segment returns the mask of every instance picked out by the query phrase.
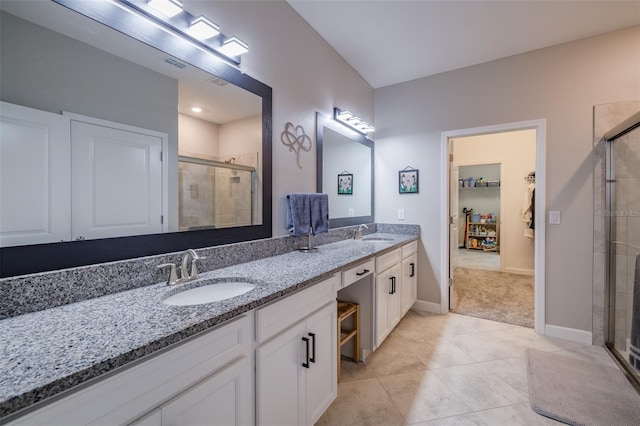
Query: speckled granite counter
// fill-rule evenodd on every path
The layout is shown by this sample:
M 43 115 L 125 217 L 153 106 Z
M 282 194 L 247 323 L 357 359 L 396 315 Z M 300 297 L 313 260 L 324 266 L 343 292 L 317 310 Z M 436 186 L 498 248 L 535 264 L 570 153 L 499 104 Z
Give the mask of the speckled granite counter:
M 376 233 L 368 236 L 390 238 L 389 242 L 374 242 L 347 240 L 319 246 L 318 253 L 292 252 L 251 262 L 223 268 L 201 274 L 201 280 L 215 278 L 241 278 L 260 284 L 245 295 L 214 303 L 190 306 L 170 306 L 162 303 L 168 292 L 175 290 L 161 283 L 5 319 L 0 322 L 0 418 L 10 414 L 145 356 L 281 297 L 318 282 L 369 257 L 389 251 L 408 242 L 418 239 L 418 235 L 390 234 Z

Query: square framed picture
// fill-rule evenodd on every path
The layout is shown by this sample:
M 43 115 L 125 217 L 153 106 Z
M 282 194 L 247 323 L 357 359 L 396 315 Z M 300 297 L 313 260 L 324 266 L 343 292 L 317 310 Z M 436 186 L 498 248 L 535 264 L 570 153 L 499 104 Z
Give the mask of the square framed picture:
M 398 172 L 399 174 L 399 194 L 414 193 L 419 193 L 419 170 L 415 169 L 406 169 Z
M 338 195 L 353 195 L 353 174 L 338 174 Z

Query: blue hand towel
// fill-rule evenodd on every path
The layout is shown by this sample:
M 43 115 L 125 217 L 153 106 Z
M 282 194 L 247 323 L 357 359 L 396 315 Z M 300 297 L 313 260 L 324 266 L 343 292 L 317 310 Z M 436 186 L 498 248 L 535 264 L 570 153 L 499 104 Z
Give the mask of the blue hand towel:
M 329 226 L 329 219 L 328 196 L 327 194 L 310 194 L 311 220 L 311 228 L 314 235 L 328 232 Z
M 291 232 L 296 236 L 309 234 L 311 228 L 310 223 L 311 219 L 310 202 L 309 194 L 299 193 L 293 193 L 286 196 L 286 229 Z
M 632 306 L 632 312 L 630 340 L 630 346 L 629 363 L 638 371 L 640 371 L 640 255 L 637 255 L 636 258 L 634 280 Z

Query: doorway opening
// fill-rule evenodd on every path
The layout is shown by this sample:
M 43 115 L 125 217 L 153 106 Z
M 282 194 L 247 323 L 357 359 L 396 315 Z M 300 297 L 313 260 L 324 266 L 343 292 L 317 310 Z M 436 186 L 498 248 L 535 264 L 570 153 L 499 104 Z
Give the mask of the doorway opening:
M 545 189 L 544 180 L 545 120 L 533 121 L 446 132 L 442 134 L 444 156 L 443 173 L 446 184 L 443 196 L 443 204 L 447 210 L 443 230 L 450 238 L 444 238 L 443 266 L 442 305 L 442 314 L 451 311 L 534 328 L 539 333 L 544 334 L 544 211 Z M 525 205 L 528 196 L 529 206 Z

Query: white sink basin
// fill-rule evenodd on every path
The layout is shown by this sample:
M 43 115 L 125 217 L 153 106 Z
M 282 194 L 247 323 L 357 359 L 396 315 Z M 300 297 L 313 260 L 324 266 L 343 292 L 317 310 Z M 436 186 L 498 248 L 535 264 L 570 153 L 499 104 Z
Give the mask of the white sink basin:
M 197 287 L 177 293 L 163 300 L 164 304 L 181 306 L 202 304 L 220 301 L 244 294 L 255 288 L 256 284 L 245 282 L 219 281 L 214 283 Z
M 393 240 L 392 238 L 376 237 L 366 237 L 362 238 L 362 241 L 371 242 L 392 242 Z

